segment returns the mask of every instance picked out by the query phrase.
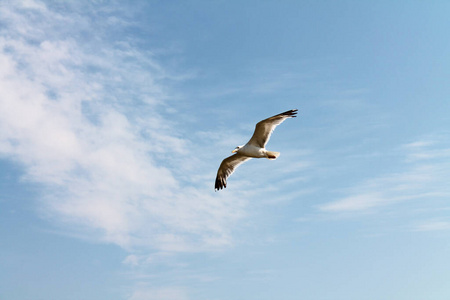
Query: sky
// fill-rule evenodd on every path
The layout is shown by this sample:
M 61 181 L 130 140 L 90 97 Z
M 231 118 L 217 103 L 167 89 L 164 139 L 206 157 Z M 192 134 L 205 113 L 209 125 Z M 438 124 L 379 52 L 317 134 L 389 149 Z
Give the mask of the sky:
M 0 2 L 0 299 L 17 300 L 123 300 L 180 300 L 359 299 L 434 300 L 450 298 L 450 129 L 450 40 L 448 36 L 450 3 L 446 1 L 98 1 L 53 1 L 25 0 Z M 278 125 L 266 149 L 282 152 L 277 160 L 252 159 L 244 164 L 229 178 L 226 190 L 213 191 L 217 168 L 236 146 L 246 144 L 258 121 L 290 109 L 299 109 L 298 117 Z

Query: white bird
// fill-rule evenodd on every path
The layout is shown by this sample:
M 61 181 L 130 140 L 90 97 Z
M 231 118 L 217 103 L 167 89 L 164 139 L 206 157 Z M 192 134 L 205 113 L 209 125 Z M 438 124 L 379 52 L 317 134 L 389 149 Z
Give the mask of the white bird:
M 265 147 L 274 129 L 285 120 L 288 118 L 292 118 L 296 117 L 297 109 L 293 109 L 268 118 L 257 123 L 252 137 L 245 145 L 237 147 L 231 152 L 235 154 L 224 159 L 221 164 L 218 170 L 215 182 L 215 191 L 226 188 L 227 183 L 227 179 L 239 165 L 252 158 L 267 158 L 273 160 L 277 158 L 280 154 L 279 152 L 269 151 L 265 149 Z

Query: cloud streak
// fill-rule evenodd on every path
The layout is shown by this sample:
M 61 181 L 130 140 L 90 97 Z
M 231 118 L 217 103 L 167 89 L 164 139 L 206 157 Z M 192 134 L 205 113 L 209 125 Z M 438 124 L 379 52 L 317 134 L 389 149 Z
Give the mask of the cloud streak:
M 446 182 L 446 178 L 450 175 L 450 164 L 443 162 L 440 158 L 448 156 L 450 152 L 446 145 L 446 138 L 436 136 L 434 140 L 421 140 L 406 144 L 401 147 L 402 156 L 406 164 L 405 171 L 401 171 L 366 180 L 366 181 L 348 190 L 348 195 L 340 199 L 319 206 L 319 210 L 326 212 L 349 212 L 368 211 L 409 200 L 418 199 L 430 199 L 448 197 L 450 196 L 450 190 Z
M 420 224 L 416 226 L 415 225 L 414 231 L 419 231 L 423 232 L 432 231 L 446 231 L 450 230 L 450 222 L 446 221 L 426 221 L 428 222 L 423 222 Z

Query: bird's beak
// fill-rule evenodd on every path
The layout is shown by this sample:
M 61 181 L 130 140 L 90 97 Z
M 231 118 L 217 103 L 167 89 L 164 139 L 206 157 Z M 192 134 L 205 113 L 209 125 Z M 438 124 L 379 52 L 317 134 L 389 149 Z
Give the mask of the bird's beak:
M 235 149 L 231 152 L 234 153 L 235 153 L 239 150 Z

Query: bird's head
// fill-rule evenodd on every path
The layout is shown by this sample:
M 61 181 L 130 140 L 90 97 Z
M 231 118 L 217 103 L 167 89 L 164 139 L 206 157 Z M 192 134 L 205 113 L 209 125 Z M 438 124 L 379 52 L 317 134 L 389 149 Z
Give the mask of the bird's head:
M 235 153 L 239 151 L 243 146 L 238 146 L 231 152 L 234 153 Z

